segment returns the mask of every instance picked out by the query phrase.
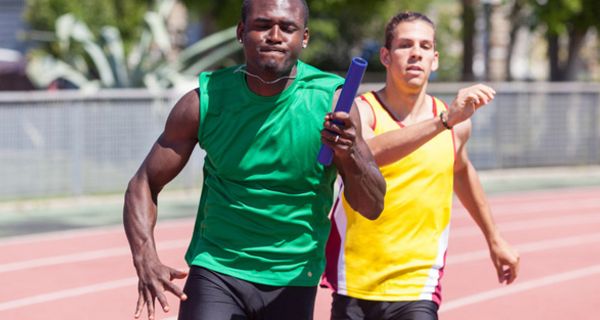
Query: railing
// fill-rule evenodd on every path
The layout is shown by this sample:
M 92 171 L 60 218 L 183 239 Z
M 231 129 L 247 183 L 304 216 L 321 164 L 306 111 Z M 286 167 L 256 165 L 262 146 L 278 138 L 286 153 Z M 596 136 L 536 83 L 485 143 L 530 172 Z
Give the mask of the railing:
M 181 94 L 172 91 L 154 95 L 144 90 L 105 90 L 94 94 L 86 94 L 74 91 L 0 93 L 0 200 L 7 199 L 123 192 L 129 179 L 138 167 L 163 128 L 167 113 Z M 555 166 L 600 165 L 600 85 L 584 83 L 499 83 L 493 85 L 498 93 L 495 101 L 478 111 L 473 118 L 473 130 L 468 150 L 474 165 L 479 169 L 492 169 Z M 170 188 L 200 187 L 203 158 L 202 153 L 198 148 L 182 173 L 170 184 Z M 458 89 L 467 84 L 441 84 L 431 83 L 429 92 L 450 104 Z M 383 84 L 363 84 L 361 92 L 380 88 Z

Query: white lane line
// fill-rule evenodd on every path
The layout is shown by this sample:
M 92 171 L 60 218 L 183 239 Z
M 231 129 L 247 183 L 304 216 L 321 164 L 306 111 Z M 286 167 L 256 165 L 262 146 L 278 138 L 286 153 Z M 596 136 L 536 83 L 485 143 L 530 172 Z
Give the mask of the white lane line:
M 492 194 L 488 197 L 491 204 L 504 203 L 511 203 L 515 204 L 536 202 L 537 203 L 541 203 L 549 201 L 567 201 L 575 199 L 577 201 L 584 199 L 596 198 L 600 193 L 600 188 L 590 189 L 576 189 L 571 188 L 567 189 L 563 189 L 559 190 L 557 189 L 542 193 L 534 191 L 516 194 Z
M 514 247 L 520 254 L 524 253 L 542 251 L 581 245 L 588 245 L 594 242 L 600 242 L 600 233 L 589 234 L 560 238 L 555 238 L 550 240 L 546 240 L 515 245 Z M 447 260 L 447 264 L 451 265 L 469 262 L 486 258 L 489 258 L 489 250 L 478 250 L 456 255 L 449 254 Z
M 102 283 L 94 285 L 64 290 L 11 301 L 0 302 L 0 311 L 18 308 L 34 304 L 63 299 L 90 293 L 109 290 L 135 284 L 138 278 L 128 278 L 125 279 Z M 521 253 L 538 251 L 583 244 L 589 244 L 592 242 L 600 241 L 600 234 L 590 234 L 587 235 L 549 240 L 522 244 L 516 247 Z M 528 283 L 526 282 L 505 288 L 493 290 L 487 293 L 459 299 L 443 304 L 444 308 L 448 311 L 448 304 L 452 308 L 456 308 L 473 303 L 488 300 L 500 296 L 513 293 L 505 293 L 506 290 L 515 290 L 511 288 L 520 288 Z M 460 255 L 448 257 L 448 264 L 456 264 L 486 258 L 488 257 L 488 250 L 481 250 Z M 184 243 L 182 241 L 172 241 L 173 248 Z M 597 265 L 598 271 L 593 273 L 600 273 L 600 265 Z M 572 279 L 567 278 L 561 282 Z M 164 245 L 159 249 L 164 249 Z
M 0 273 L 23 270 L 33 268 L 62 264 L 87 261 L 112 257 L 129 255 L 130 251 L 128 247 L 117 247 L 108 249 L 58 256 L 36 259 L 22 261 L 4 264 L 0 265 Z M 183 248 L 189 244 L 189 240 L 173 240 L 169 241 L 164 241 L 157 244 L 159 250 L 167 250 Z
M 498 224 L 498 229 L 502 232 L 529 230 L 553 227 L 557 227 L 581 225 L 587 225 L 600 223 L 600 209 L 598 214 L 587 214 L 571 215 L 551 218 L 537 219 L 523 220 Z M 450 233 L 451 239 L 456 238 L 472 236 L 478 236 L 482 234 L 480 230 L 474 225 L 472 226 L 460 227 L 452 229 Z
M 563 282 L 569 281 L 600 274 L 600 265 L 593 265 L 593 266 L 553 275 L 524 282 L 518 282 L 505 287 L 494 289 L 465 297 L 459 298 L 442 303 L 442 305 L 439 312 L 441 313 L 482 302 L 502 297 L 545 286 L 557 284 Z
M 113 233 L 124 234 L 124 230 L 122 225 L 118 225 L 114 226 L 96 227 L 64 231 L 56 231 L 30 235 L 17 236 L 2 238 L 0 240 L 0 247 L 12 245 L 59 240 L 67 240 L 75 238 L 88 237 Z M 177 219 L 159 222 L 156 224 L 158 229 L 176 228 L 184 226 L 188 226 L 192 227 L 194 223 L 194 218 L 186 218 L 182 219 Z
M 566 188 L 551 188 L 543 189 L 519 190 L 511 192 L 495 192 L 490 194 L 493 202 L 496 199 L 514 201 L 512 202 L 524 201 L 528 201 L 528 199 L 533 199 L 537 201 L 543 201 L 548 199 L 563 198 L 569 198 L 593 195 L 596 194 L 600 194 L 600 187 L 596 185 L 597 186 L 574 186 Z
M 508 202 L 500 204 L 490 204 L 493 216 L 512 216 L 521 215 L 544 214 L 555 212 L 576 212 L 579 210 L 583 210 L 598 209 L 600 212 L 600 195 L 598 198 L 594 198 L 578 200 L 574 202 L 567 199 L 550 200 L 542 202 L 533 202 L 522 204 L 516 204 Z M 470 216 L 466 210 L 460 205 L 453 207 L 453 217 L 456 219 L 470 219 Z
M 87 294 L 110 290 L 130 286 L 135 286 L 138 281 L 138 277 L 133 277 L 124 279 L 96 284 L 87 286 L 69 289 L 43 294 L 32 296 L 25 298 L 9 301 L 0 302 L 0 311 L 4 311 L 28 306 L 36 304 L 54 301 L 67 298 L 75 297 Z
M 16 262 L 4 264 L 0 264 L 0 273 L 10 272 L 15 271 L 61 264 L 89 261 L 99 259 L 129 255 L 130 253 L 128 246 L 107 249 L 43 258 Z M 600 215 L 584 215 L 545 219 L 541 219 L 525 223 L 521 222 L 509 223 L 499 225 L 499 229 L 503 231 L 528 230 L 552 226 L 561 226 L 596 223 L 600 222 Z M 520 252 L 527 252 L 552 248 L 579 245 L 586 241 L 598 241 L 598 235 L 597 234 L 587 235 L 548 240 L 544 241 L 520 245 L 516 247 Z M 487 250 L 483 250 L 448 256 L 448 263 L 461 263 L 480 259 L 488 256 Z M 157 243 L 159 250 L 168 250 L 182 248 L 189 244 L 188 240 L 171 240 Z M 459 237 L 464 237 L 472 235 L 479 235 L 480 231 L 475 227 L 465 227 L 456 229 L 451 231 L 451 239 Z

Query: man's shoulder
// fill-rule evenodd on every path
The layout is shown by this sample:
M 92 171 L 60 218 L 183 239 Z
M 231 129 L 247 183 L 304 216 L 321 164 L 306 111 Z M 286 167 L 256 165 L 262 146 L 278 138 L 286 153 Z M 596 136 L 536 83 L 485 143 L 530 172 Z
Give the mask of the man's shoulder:
M 198 108 L 199 102 L 198 88 L 189 91 L 182 96 L 173 107 L 167 119 L 167 124 L 164 130 L 168 131 L 170 135 L 180 137 L 196 137 L 199 121 L 199 112 Z
M 300 74 L 300 82 L 304 83 L 304 87 L 309 88 L 318 88 L 325 89 L 328 91 L 332 89 L 334 90 L 342 86 L 344 82 L 344 78 L 331 72 L 323 71 L 316 67 L 302 62 L 300 61 L 298 65 Z
M 241 67 L 243 66 L 239 65 L 235 65 L 237 66 L 233 66 L 215 70 L 211 70 L 202 72 L 199 74 L 199 78 L 202 79 L 204 78 L 213 80 L 226 79 L 230 77 L 235 75 L 237 70 Z
M 317 67 L 309 64 L 299 60 L 298 65 L 302 70 L 303 74 L 307 76 L 319 77 L 319 78 L 343 81 L 342 77 L 332 72 L 326 71 L 324 71 Z
M 235 66 L 227 67 L 222 69 L 207 71 L 200 73 L 198 80 L 200 91 L 203 95 L 218 93 L 224 90 L 232 90 L 236 89 L 235 87 L 241 84 L 235 79 L 239 79 L 239 75 L 236 71 L 242 66 L 240 65 Z
M 181 110 L 179 111 L 193 116 L 192 118 L 197 118 L 198 111 L 198 107 L 200 103 L 200 93 L 199 95 L 200 89 L 196 88 L 189 91 L 182 96 L 176 104 L 175 108 Z

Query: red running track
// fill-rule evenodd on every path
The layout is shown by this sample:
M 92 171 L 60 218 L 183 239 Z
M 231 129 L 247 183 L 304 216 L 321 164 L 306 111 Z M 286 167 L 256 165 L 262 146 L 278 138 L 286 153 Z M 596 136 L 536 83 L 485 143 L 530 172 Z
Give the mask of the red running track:
M 502 233 L 521 253 L 521 275 L 512 286 L 498 285 L 483 237 L 462 207 L 456 207 L 453 214 L 447 266 L 443 281 L 443 302 L 439 317 L 444 320 L 485 319 L 557 319 L 600 319 L 596 308 L 600 297 L 600 187 L 514 193 L 490 196 L 490 200 L 496 221 Z M 132 319 L 137 297 L 135 272 L 132 266 L 128 246 L 121 226 L 108 228 L 26 236 L 0 240 L 0 320 L 56 319 L 67 320 L 82 319 Z M 174 267 L 185 268 L 183 256 L 191 231 L 193 220 L 187 219 L 159 224 L 156 235 L 160 256 L 163 262 Z M 330 292 L 319 291 L 315 313 L 315 320 L 329 319 Z M 177 300 L 170 297 L 171 312 L 166 314 L 157 310 L 157 319 L 176 319 Z

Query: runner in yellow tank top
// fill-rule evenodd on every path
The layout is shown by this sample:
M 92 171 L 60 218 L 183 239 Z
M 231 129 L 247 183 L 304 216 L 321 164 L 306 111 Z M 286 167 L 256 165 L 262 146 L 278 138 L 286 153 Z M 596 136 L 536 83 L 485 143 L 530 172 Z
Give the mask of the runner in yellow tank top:
M 375 221 L 360 218 L 343 197 L 334 210 L 334 218 L 339 233 L 344 241 L 346 250 L 341 251 L 337 261 L 338 268 L 337 292 L 362 299 L 387 301 L 392 300 L 416 300 L 423 299 L 439 301 L 438 279 L 443 266 L 444 254 L 446 250 L 452 195 L 454 148 L 452 132 L 448 130 L 441 133 L 401 160 L 379 167 L 387 183 L 387 188 L 384 204 L 384 213 Z M 376 121 L 372 131 L 377 135 L 396 130 L 403 125 L 391 117 L 374 92 L 369 92 L 360 97 L 368 104 Z M 436 117 L 446 109 L 440 100 L 432 99 L 431 118 Z
M 476 109 L 490 102 L 494 97 L 494 90 L 484 85 L 477 85 L 460 90 L 456 98 L 449 107 L 439 100 L 426 94 L 428 76 L 438 68 L 438 54 L 435 50 L 435 31 L 433 23 L 426 16 L 416 13 L 402 13 L 391 19 L 386 29 L 386 46 L 380 50 L 381 61 L 387 70 L 385 87 L 379 91 L 365 93 L 356 100 L 361 116 L 363 134 L 387 183 L 384 210 L 377 220 L 365 220 L 348 205 L 343 194 L 336 202 L 332 210 L 333 227 L 327 247 L 328 260 L 324 281 L 335 290 L 331 319 L 428 320 L 437 319 L 437 311 L 441 301 L 440 279 L 443 273 L 448 237 L 453 190 L 481 229 L 488 243 L 493 262 L 500 282 L 512 283 L 517 276 L 519 256 L 498 233 L 477 174 L 468 157 L 465 145 L 470 135 L 471 128 L 470 117 Z

